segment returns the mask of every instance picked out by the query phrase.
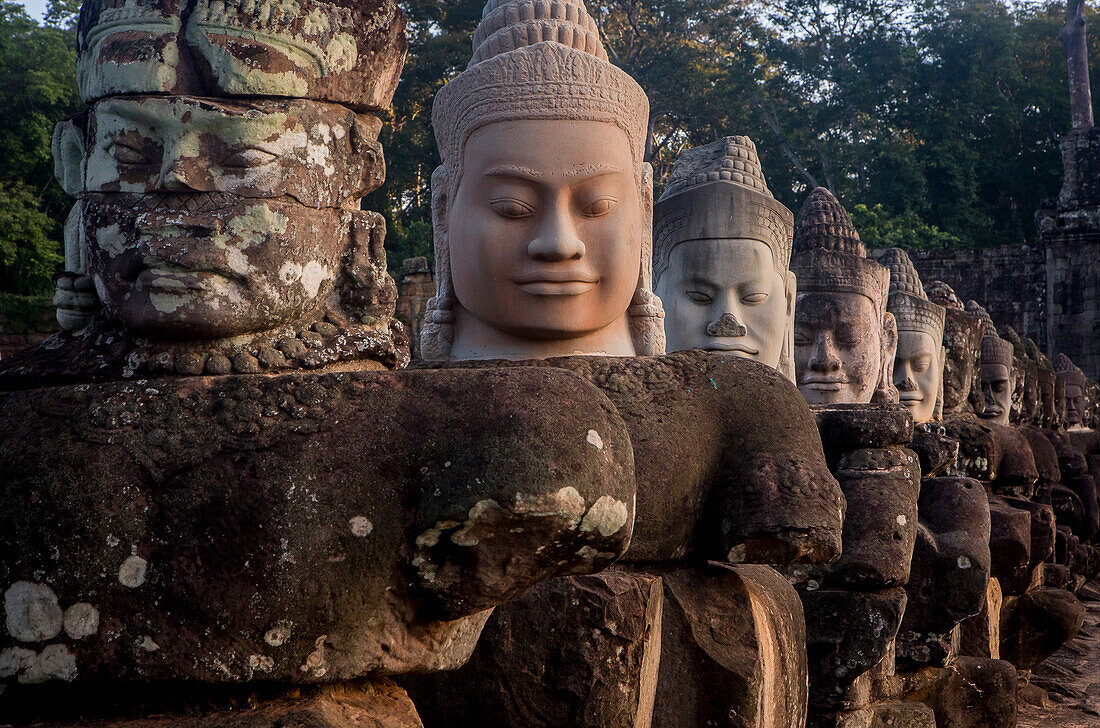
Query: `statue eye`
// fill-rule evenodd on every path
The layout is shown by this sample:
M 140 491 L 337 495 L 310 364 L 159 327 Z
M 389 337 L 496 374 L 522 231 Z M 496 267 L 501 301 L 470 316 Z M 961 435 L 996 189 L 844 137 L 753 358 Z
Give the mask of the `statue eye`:
M 685 295 L 694 302 L 701 305 L 709 305 L 713 301 L 712 297 L 702 292 L 696 291 L 685 291 Z
M 914 371 L 920 373 L 928 369 L 931 363 L 930 357 L 926 356 L 922 356 L 915 360 L 912 365 Z
M 127 165 L 146 165 L 150 163 L 146 156 L 139 150 L 121 143 L 115 142 L 110 147 L 108 151 L 111 156 L 119 163 Z
M 523 201 L 513 198 L 497 198 L 489 201 L 493 208 L 500 216 L 511 219 L 520 219 L 528 217 L 536 212 L 534 207 Z
M 606 216 L 614 209 L 617 203 L 616 199 L 612 197 L 601 197 L 588 204 L 582 211 L 585 216 L 594 218 Z
M 222 166 L 226 168 L 236 168 L 245 169 L 263 166 L 275 161 L 276 157 L 275 155 L 260 149 L 254 148 L 250 148 L 240 151 L 231 153 L 222 160 Z
M 796 332 L 794 336 L 794 343 L 798 346 L 807 346 L 811 345 L 811 341 L 809 337 L 804 334 Z
M 760 292 L 747 295 L 742 298 L 742 301 L 747 304 L 752 305 L 762 303 L 768 299 L 769 294 L 765 292 Z

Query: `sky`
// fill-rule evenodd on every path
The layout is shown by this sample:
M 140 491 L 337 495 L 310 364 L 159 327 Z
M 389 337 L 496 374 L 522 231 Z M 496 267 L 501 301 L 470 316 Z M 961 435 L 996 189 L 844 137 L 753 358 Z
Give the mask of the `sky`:
M 34 18 L 40 20 L 44 14 L 48 0 L 14 0 L 17 2 L 25 6 L 29 15 Z

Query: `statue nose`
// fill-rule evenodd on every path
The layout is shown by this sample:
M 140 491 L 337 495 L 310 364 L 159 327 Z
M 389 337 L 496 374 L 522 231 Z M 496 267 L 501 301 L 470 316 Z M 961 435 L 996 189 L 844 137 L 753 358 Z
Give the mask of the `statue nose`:
M 906 376 L 904 380 L 897 385 L 897 388 L 902 391 L 915 391 L 919 388 L 912 376 Z
M 746 336 L 748 332 L 746 327 L 740 323 L 734 315 L 730 313 L 724 313 L 719 319 L 708 324 L 706 331 L 707 335 L 713 337 L 739 337 Z

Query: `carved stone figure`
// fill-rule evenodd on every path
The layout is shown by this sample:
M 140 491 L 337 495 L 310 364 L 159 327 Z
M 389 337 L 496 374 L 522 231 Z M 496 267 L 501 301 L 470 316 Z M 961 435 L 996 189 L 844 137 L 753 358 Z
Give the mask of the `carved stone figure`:
M 654 287 L 664 306 L 667 350 L 702 349 L 757 360 L 781 371 L 794 381 L 793 335 L 796 276 L 788 270 L 791 252 L 793 215 L 774 199 L 767 187 L 753 142 L 747 137 L 733 136 L 680 153 L 667 186 L 654 211 Z
M 1012 404 L 1012 399 L 1016 384 L 1014 353 L 1011 343 L 1000 338 L 987 311 L 974 301 L 967 301 L 967 310 L 980 315 L 983 321 L 983 335 L 981 349 L 981 368 L 982 390 L 985 401 L 984 410 L 979 416 L 1002 427 L 1008 426 Z
M 1038 377 L 1036 364 L 1028 356 L 1026 346 L 1023 340 L 1010 325 L 999 329 L 1000 337 L 1012 344 L 1014 356 L 1014 370 L 1016 378 L 1016 386 L 1014 391 L 1010 416 L 1010 423 L 1025 425 L 1033 422 L 1039 407 Z
M 794 224 L 794 253 L 791 265 L 798 282 L 794 337 L 797 384 L 809 404 L 897 402 L 898 396 L 892 382 L 892 369 L 897 343 L 897 328 L 893 315 L 886 310 L 889 287 L 889 270 L 866 257 L 866 250 L 847 213 L 830 191 L 818 187 L 807 198 Z
M 594 22 L 579 0 L 490 0 L 476 34 L 471 65 L 437 92 L 431 117 L 443 163 L 433 175 L 433 217 L 437 271 L 437 295 L 430 303 L 421 340 L 424 359 L 538 358 L 576 353 L 621 356 L 662 353 L 665 348 L 660 300 L 651 292 L 652 170 L 643 160 L 648 120 L 648 99 L 635 81 L 608 61 Z
M 1060 353 L 1053 363 L 1057 378 L 1064 381 L 1066 410 L 1066 417 L 1065 422 L 1068 429 L 1084 429 L 1085 395 L 1087 381 L 1083 373 L 1064 353 Z
M 898 343 L 893 368 L 894 384 L 898 389 L 901 403 L 908 407 L 917 425 L 929 421 L 942 409 L 942 397 L 943 375 L 946 351 L 942 344 L 946 312 L 943 307 L 928 300 L 914 266 L 904 250 L 893 248 L 886 251 L 879 261 L 890 269 L 890 294 L 887 308 L 897 321 Z
M 945 415 L 963 412 L 980 412 L 984 406 L 980 383 L 980 362 L 981 342 L 984 330 L 980 316 L 966 311 L 963 303 L 949 286 L 941 281 L 934 281 L 925 287 L 929 299 L 945 308 L 944 346 L 946 351 L 944 374 L 944 396 L 943 411 Z

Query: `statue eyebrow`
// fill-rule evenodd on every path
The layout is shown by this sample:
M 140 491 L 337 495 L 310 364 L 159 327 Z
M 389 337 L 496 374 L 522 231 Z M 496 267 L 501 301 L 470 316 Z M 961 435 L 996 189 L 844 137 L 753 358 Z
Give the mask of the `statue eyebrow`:
M 521 178 L 536 181 L 541 181 L 547 178 L 547 172 L 517 165 L 504 164 L 495 166 L 485 172 L 485 176 L 507 176 Z M 563 172 L 562 176 L 566 178 L 597 176 L 619 173 L 623 171 L 618 166 L 607 164 L 591 164 Z

